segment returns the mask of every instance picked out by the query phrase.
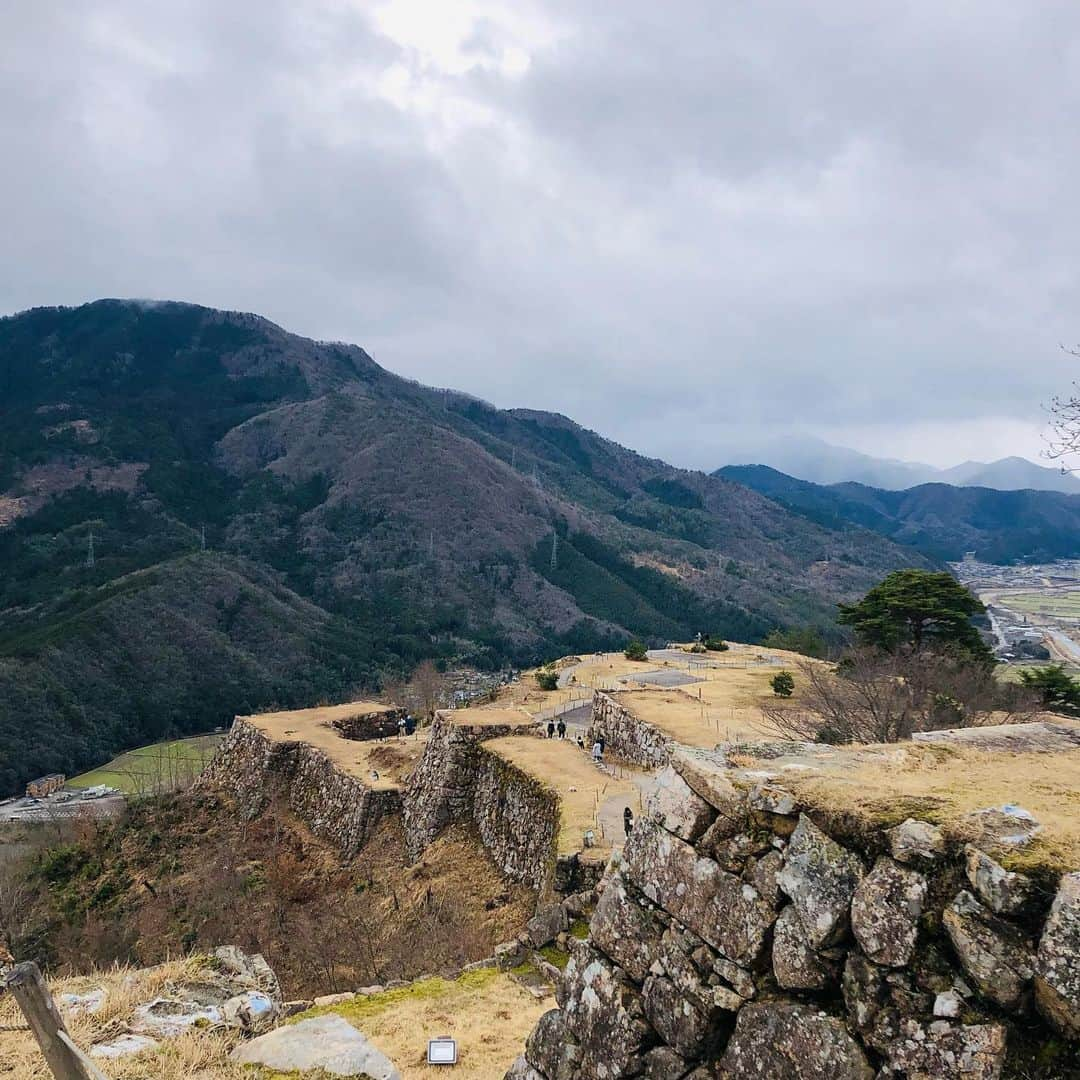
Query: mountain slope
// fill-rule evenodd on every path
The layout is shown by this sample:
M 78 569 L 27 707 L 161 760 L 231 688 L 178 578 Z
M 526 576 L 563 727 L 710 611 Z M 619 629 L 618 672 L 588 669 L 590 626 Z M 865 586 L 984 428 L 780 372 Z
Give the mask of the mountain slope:
M 931 483 L 990 488 L 1003 491 L 1024 490 L 1055 491 L 1068 494 L 1080 494 L 1080 478 L 1015 456 L 987 463 L 969 461 L 945 470 L 926 464 L 876 457 L 806 436 L 791 436 L 749 448 L 743 447 L 726 455 L 730 467 L 758 464 L 808 482 L 824 485 L 855 483 L 886 490 L 904 490 Z
M 728 478 L 751 487 L 783 506 L 829 527 L 869 529 L 939 560 L 956 561 L 972 549 L 982 561 L 1007 563 L 1023 559 L 1041 561 L 1080 556 L 1080 496 L 1032 490 L 999 491 L 986 488 L 928 484 L 901 491 L 889 491 L 856 484 L 817 485 L 791 477 L 764 466 L 731 466 L 719 471 Z
M 894 567 L 926 560 L 865 530 L 823 527 L 741 485 L 646 459 L 554 414 L 524 409 L 500 410 L 467 395 L 425 387 L 387 372 L 356 346 L 310 342 L 255 316 L 178 304 L 102 301 L 72 309 L 39 309 L 0 320 L 0 557 L 10 572 L 0 579 L 0 621 L 22 664 L 50 670 L 47 641 L 67 610 L 81 610 L 112 583 L 206 548 L 245 560 L 235 565 L 285 587 L 316 621 L 334 619 L 365 643 L 365 653 L 336 664 L 340 682 L 373 682 L 378 668 L 410 666 L 425 655 L 490 666 L 624 641 L 633 633 L 657 642 L 701 630 L 752 640 L 777 625 L 814 624 L 832 631 L 835 602 L 858 594 Z M 77 621 L 67 647 L 93 653 L 102 638 Z M 282 693 L 253 677 L 247 708 Z M 296 656 L 323 648 L 313 628 L 300 635 Z M 148 628 L 169 617 L 170 603 L 147 604 Z M 144 742 L 151 720 L 134 721 L 124 738 Z M 289 676 L 284 687 L 295 701 L 312 688 Z M 216 625 L 205 604 L 195 619 L 200 632 Z M 192 580 L 192 593 L 212 595 L 217 587 Z M 213 714 L 224 722 L 231 706 L 221 697 Z M 0 678 L 22 683 L 30 676 L 7 669 Z M 27 726 L 46 722 L 40 709 L 27 714 Z

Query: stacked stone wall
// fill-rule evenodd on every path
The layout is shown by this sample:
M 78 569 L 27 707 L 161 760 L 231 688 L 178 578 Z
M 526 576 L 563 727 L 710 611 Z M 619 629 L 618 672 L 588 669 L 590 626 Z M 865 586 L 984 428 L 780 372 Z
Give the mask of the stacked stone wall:
M 246 721 L 238 719 L 198 783 L 203 787 L 221 787 L 234 795 L 246 817 L 255 818 L 274 794 L 285 798 L 291 808 L 315 834 L 335 845 L 348 857 L 357 852 L 384 816 L 400 812 L 401 798 L 397 790 L 375 790 L 340 770 L 325 754 L 304 742 L 276 742 Z
M 331 725 L 346 739 L 361 741 L 390 737 L 399 734 L 399 721 L 407 716 L 407 711 L 403 707 L 388 710 L 366 713 L 334 720 Z
M 609 693 L 594 690 L 591 722 L 587 738 L 590 745 L 600 736 L 604 738 L 606 750 L 627 761 L 648 768 L 661 768 L 669 762 L 671 739 L 654 726 L 638 718 L 621 701 L 617 693 Z
M 586 941 L 569 941 L 571 955 L 557 993 L 560 1008 L 545 1014 L 507 1076 L 509 1080 L 610 1080 L 623 1077 L 705 1080 L 888 1080 L 1047 1078 L 1080 1074 L 1080 872 L 1040 881 L 1005 869 L 998 848 L 962 843 L 922 820 L 848 834 L 778 787 L 735 787 L 716 756 L 675 750 L 657 798 L 602 881 Z
M 434 722 L 424 754 L 411 778 L 403 800 L 406 846 L 413 860 L 451 823 L 473 824 L 493 859 L 510 877 L 545 894 L 553 885 L 559 805 L 556 793 L 519 768 L 483 748 L 483 742 L 523 732 L 517 725 L 462 725 L 438 716 Z

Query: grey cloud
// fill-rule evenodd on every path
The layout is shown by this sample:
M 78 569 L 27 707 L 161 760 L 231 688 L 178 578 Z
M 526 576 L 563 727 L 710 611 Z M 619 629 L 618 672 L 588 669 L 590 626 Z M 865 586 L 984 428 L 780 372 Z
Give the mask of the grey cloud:
M 909 444 L 912 431 L 929 432 L 926 456 L 949 459 L 1035 451 L 1041 402 L 1070 379 L 1055 344 L 1080 337 L 1076 264 L 1080 10 L 1061 2 L 869 5 L 837 0 L 816 5 L 680 3 L 536 3 L 527 13 L 553 32 L 522 37 L 520 4 L 488 7 L 459 44 L 477 66 L 451 71 L 383 32 L 372 6 L 322 2 L 146 5 L 127 0 L 18 6 L 0 43 L 0 108 L 5 136 L 0 311 L 114 295 L 154 295 L 258 311 L 301 333 L 357 341 L 393 370 L 509 404 L 553 408 L 646 452 L 703 468 L 717 462 L 730 443 L 793 426 L 825 434 L 856 430 L 868 450 Z M 527 72 L 501 72 L 498 59 L 509 44 L 531 54 Z M 458 5 L 442 0 L 431 19 Z

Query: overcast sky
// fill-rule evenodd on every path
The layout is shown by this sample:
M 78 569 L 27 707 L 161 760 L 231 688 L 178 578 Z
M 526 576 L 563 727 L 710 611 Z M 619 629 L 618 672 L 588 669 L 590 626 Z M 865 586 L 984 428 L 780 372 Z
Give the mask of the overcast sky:
M 393 371 L 476 393 L 498 404 L 554 409 L 635 448 L 682 465 L 715 468 L 737 446 L 797 429 L 869 452 L 943 463 L 1039 451 L 1043 402 L 1080 372 L 1058 346 L 1079 340 L 1080 6 L 1073 0 L 823 1 L 633 0 L 391 0 L 385 3 L 301 0 L 8 2 L 0 30 L 0 253 L 0 311 L 113 296 L 169 298 L 258 312 L 303 335 L 356 342 Z

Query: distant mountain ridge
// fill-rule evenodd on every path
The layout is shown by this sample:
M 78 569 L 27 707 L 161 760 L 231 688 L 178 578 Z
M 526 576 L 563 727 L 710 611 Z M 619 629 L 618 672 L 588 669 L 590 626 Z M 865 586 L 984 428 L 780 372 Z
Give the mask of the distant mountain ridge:
M 1054 491 L 1070 494 L 1080 494 L 1080 478 L 1055 468 L 1042 466 L 1017 456 L 1006 457 L 989 463 L 970 461 L 944 469 L 927 464 L 880 458 L 806 436 L 779 439 L 745 451 L 726 454 L 729 466 L 763 465 L 796 478 L 817 484 L 858 483 L 886 490 L 903 490 L 930 483 L 989 488 L 1002 491 L 1019 490 Z
M 755 641 L 775 626 L 812 625 L 834 634 L 835 603 L 859 595 L 892 568 L 931 561 L 868 530 L 822 526 L 741 485 L 640 456 L 554 413 L 494 407 L 469 395 L 430 388 L 391 374 L 357 346 L 302 339 L 257 316 L 184 304 L 105 300 L 75 308 L 40 308 L 0 320 L 0 635 L 0 786 L 11 787 L 32 772 L 79 770 L 131 745 L 229 720 L 233 712 L 374 688 L 383 671 L 400 671 L 426 656 L 489 667 L 624 643 L 632 634 L 657 643 L 703 631 Z M 198 679 L 161 682 L 156 672 L 192 670 Z M 85 677 L 57 678 L 57 664 Z
M 1022 560 L 1043 561 L 1080 556 L 1080 496 L 1032 490 L 1000 491 L 984 487 L 959 487 L 943 484 L 927 484 L 900 491 L 890 491 L 853 483 L 817 485 L 764 466 L 727 466 L 718 473 L 754 489 L 782 506 L 827 527 L 869 529 L 941 561 L 956 561 L 972 550 L 981 561 L 1006 564 Z

